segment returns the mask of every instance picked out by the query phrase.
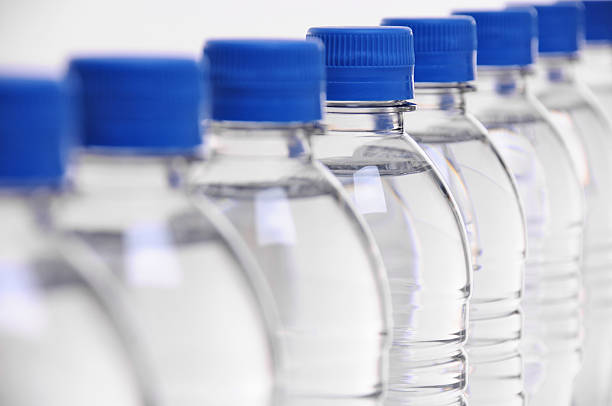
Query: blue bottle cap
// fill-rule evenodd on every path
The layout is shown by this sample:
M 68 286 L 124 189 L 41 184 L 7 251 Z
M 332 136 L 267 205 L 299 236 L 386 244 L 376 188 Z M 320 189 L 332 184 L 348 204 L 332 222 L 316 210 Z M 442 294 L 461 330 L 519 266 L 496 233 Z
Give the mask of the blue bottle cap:
M 204 49 L 204 54 L 209 60 L 211 76 L 212 114 L 214 120 L 260 122 L 310 122 L 322 119 L 322 101 L 324 86 L 323 49 L 319 42 L 301 40 L 247 39 L 229 40 L 212 40 L 207 42 Z
M 612 0 L 586 0 L 582 2 L 585 8 L 585 34 L 587 42 L 612 42 Z
M 67 159 L 69 143 L 67 133 L 67 106 L 65 93 L 59 83 L 47 79 L 11 77 L 3 76 L 0 80 L 0 187 L 17 187 L 58 186 L 62 180 Z
M 325 59 L 327 74 L 327 99 L 337 101 L 376 101 L 407 100 L 413 98 L 413 84 L 414 56 L 412 31 L 405 27 L 318 27 L 309 29 L 307 38 L 319 38 L 325 44 Z
M 69 66 L 69 77 L 75 81 L 77 109 L 79 113 L 79 133 L 83 146 L 132 154 L 176 154 L 191 153 L 200 143 L 199 127 L 202 84 L 202 75 L 195 60 L 179 58 L 110 57 L 74 58 Z
M 465 16 L 456 16 L 444 18 L 385 18 L 381 24 L 385 26 L 404 26 L 412 29 L 414 37 L 415 67 L 414 75 L 415 82 L 465 82 L 474 80 L 475 76 L 476 43 L 476 24 L 473 18 Z
M 537 12 L 538 25 L 539 51 L 540 54 L 574 54 L 578 52 L 584 39 L 584 8 L 580 2 L 574 1 L 567 1 L 553 4 L 534 4 L 533 6 Z
M 526 9 L 518 10 L 482 11 L 454 11 L 453 15 L 467 15 L 472 17 L 476 20 L 477 32 L 477 66 L 527 66 L 534 62 L 537 51 L 537 23 L 535 11 Z

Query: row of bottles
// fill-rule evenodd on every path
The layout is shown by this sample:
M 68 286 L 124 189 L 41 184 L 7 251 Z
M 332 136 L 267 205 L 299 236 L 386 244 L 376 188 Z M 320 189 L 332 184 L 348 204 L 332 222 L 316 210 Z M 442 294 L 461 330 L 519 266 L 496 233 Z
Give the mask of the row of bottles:
M 564 141 L 549 114 L 531 91 L 528 71 L 533 68 L 535 53 L 532 47 L 537 28 L 532 10 L 518 10 L 513 8 L 502 13 L 472 12 L 479 28 L 478 64 L 479 68 L 478 91 L 468 98 L 469 107 L 484 125 L 514 176 L 523 205 L 527 234 L 527 255 L 525 265 L 523 297 L 521 303 L 524 317 L 520 348 L 524 367 L 523 373 L 524 389 L 529 403 L 537 405 L 570 404 L 572 384 L 579 362 L 579 337 L 581 330 L 580 310 L 578 296 L 581 290 L 580 273 L 584 211 L 582 187 L 570 157 L 570 147 Z M 501 45 L 495 38 L 502 31 L 507 32 Z M 507 48 L 514 49 L 514 53 L 500 51 Z
M 0 77 L 0 217 L 5 225 L 0 260 L 0 404 L 20 406 L 125 405 L 373 406 L 606 405 L 612 401 L 612 276 L 612 170 L 606 156 L 612 149 L 612 80 L 612 1 L 591 0 L 524 7 L 515 4 L 497 11 L 461 10 L 442 18 L 385 18 L 379 27 L 313 27 L 303 40 L 209 40 L 200 60 L 154 57 L 84 57 L 71 60 L 63 83 L 37 78 Z M 583 16 L 589 45 L 582 52 Z

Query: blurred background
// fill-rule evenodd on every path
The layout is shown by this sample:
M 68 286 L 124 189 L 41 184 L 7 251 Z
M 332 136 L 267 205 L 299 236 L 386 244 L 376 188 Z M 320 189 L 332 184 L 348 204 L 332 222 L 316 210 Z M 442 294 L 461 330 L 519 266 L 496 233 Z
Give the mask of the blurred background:
M 19 72 L 25 70 L 56 74 L 63 71 L 65 62 L 71 55 L 114 52 L 165 53 L 198 56 L 205 38 L 247 36 L 303 37 L 308 27 L 320 25 L 377 25 L 384 16 L 428 16 L 445 15 L 453 9 L 466 8 L 500 8 L 507 0 L 385 0 L 381 1 L 363 0 L 216 0 L 0 0 L 0 69 Z

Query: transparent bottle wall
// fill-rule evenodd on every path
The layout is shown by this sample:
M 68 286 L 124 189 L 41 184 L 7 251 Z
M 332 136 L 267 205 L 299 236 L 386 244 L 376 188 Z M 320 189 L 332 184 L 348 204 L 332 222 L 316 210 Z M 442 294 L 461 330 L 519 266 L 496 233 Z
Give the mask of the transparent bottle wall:
M 380 248 L 387 271 L 392 295 L 394 325 L 393 344 L 390 354 L 389 389 L 386 398 L 386 405 L 461 405 L 466 384 L 466 362 L 463 348 L 466 337 L 467 307 L 471 275 L 469 249 L 458 210 L 431 164 L 417 145 L 402 134 L 402 107 L 363 104 L 358 107 L 328 105 L 326 123 L 329 127 L 327 134 L 313 137 L 313 153 L 341 182 L 359 212 L 363 214 Z
M 69 406 L 92 405 L 143 406 L 151 400 L 138 376 L 138 367 L 133 362 L 130 345 L 119 331 L 112 312 L 106 305 L 114 302 L 115 297 L 106 292 L 102 296 L 86 275 L 80 272 L 56 252 L 48 220 L 48 198 L 37 193 L 32 195 L 2 191 L 0 195 L 0 218 L 6 232 L 2 233 L 0 249 L 0 364 L 0 404 L 16 406 Z M 100 390 L 101 381 L 105 390 Z
M 313 129 L 242 123 L 216 123 L 210 142 L 214 149 L 209 160 L 196 168 L 191 181 L 193 196 L 196 201 L 203 195 L 212 200 L 234 224 L 255 254 L 274 297 L 280 318 L 280 324 L 277 334 L 283 344 L 286 356 L 284 366 L 288 397 L 286 405 L 378 405 L 383 385 L 384 360 L 388 343 L 387 284 L 377 251 L 333 178 L 321 167 L 311 161 L 307 135 Z
M 470 405 L 524 405 L 523 376 L 523 364 L 519 351 L 522 328 L 520 302 L 523 292 L 523 283 L 526 239 L 522 209 L 517 191 L 510 172 L 489 140 L 483 127 L 466 113 L 463 93 L 471 90 L 464 85 L 454 86 L 417 84 L 415 99 L 417 110 L 405 116 L 405 130 L 423 149 L 438 168 L 456 200 L 467 228 L 473 257 L 474 272 L 470 305 L 469 337 L 466 346 L 469 358 L 468 400 Z
M 576 75 L 574 61 L 562 59 L 541 60 L 538 82 L 538 98 L 551 111 L 554 122 L 571 136 L 577 138 L 586 160 L 586 174 L 583 178 L 586 201 L 586 208 L 583 262 L 583 277 L 585 288 L 585 321 L 586 333 L 582 368 L 576 382 L 575 399 L 578 405 L 603 405 L 607 402 L 609 383 L 612 378 L 612 335 L 612 276 L 612 213 L 610 209 L 612 202 L 612 164 L 609 159 L 612 149 L 612 122 L 608 121 L 604 115 L 601 106 L 596 104 L 595 98 Z
M 612 120 L 612 78 L 609 73 L 612 69 L 612 45 L 608 44 L 589 44 L 582 50 L 577 72 L 580 80 L 584 82 L 596 96 L 598 101 L 606 113 L 609 120 Z
M 490 138 L 513 173 L 523 205 L 526 220 L 528 239 L 524 298 L 522 302 L 524 313 L 524 337 L 522 348 L 525 361 L 525 385 L 530 405 L 570 405 L 573 380 L 579 368 L 582 327 L 579 298 L 581 291 L 580 265 L 584 209 L 582 187 L 573 161 L 560 133 L 552 126 L 544 109 L 526 90 L 523 72 L 510 69 L 479 70 L 478 91 L 467 97 L 469 109 L 488 129 Z
M 81 158 L 76 177 L 76 190 L 65 206 L 55 212 L 59 228 L 72 242 L 70 255 L 80 255 L 96 265 L 96 272 L 107 274 L 124 290 L 133 320 L 136 345 L 142 349 L 149 362 L 148 366 L 156 395 L 163 404 L 197 405 L 205 403 L 225 405 L 269 405 L 272 399 L 276 364 L 269 328 L 262 314 L 262 305 L 255 291 L 257 275 L 249 268 L 233 242 L 226 239 L 213 215 L 205 215 L 190 203 L 180 188 L 181 176 L 185 163 L 182 159 L 87 154 Z

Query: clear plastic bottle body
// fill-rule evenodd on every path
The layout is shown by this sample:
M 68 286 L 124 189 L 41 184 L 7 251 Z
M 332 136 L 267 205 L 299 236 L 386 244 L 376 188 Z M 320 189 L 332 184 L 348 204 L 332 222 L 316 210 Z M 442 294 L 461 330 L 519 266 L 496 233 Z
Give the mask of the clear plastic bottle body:
M 601 107 L 596 101 L 595 97 L 585 86 L 576 75 L 575 69 L 576 61 L 568 58 L 557 58 L 541 58 L 539 63 L 538 88 L 537 98 L 553 113 L 553 119 L 566 131 L 577 137 L 583 149 L 583 154 L 586 158 L 586 174 L 583 178 L 586 208 L 583 262 L 583 278 L 586 295 L 584 305 L 586 334 L 585 338 L 582 369 L 577 379 L 574 398 L 577 405 L 606 405 L 612 374 L 612 291 L 612 213 L 609 209 L 612 205 L 612 163 L 609 158 L 612 153 L 612 122 L 608 121 Z
M 66 406 L 95 405 L 140 406 L 154 403 L 140 380 L 138 367 L 132 362 L 132 348 L 118 328 L 121 324 L 114 317 L 119 315 L 106 305 L 117 305 L 111 291 L 98 289 L 98 285 L 59 253 L 49 214 L 49 203 L 55 196 L 44 191 L 32 193 L 25 190 L 5 190 L 0 193 L 0 217 L 4 231 L 0 237 L 0 338 L 0 404 L 15 406 Z
M 380 248 L 389 279 L 394 320 L 393 343 L 390 354 L 389 388 L 386 398 L 386 405 L 463 405 L 467 371 L 464 350 L 467 321 L 467 308 L 471 278 L 471 265 L 467 239 L 459 212 L 446 187 L 421 149 L 403 133 L 403 111 L 413 107 L 408 103 L 384 102 L 380 103 L 364 102 L 354 103 L 328 102 L 326 121 L 328 133 L 313 136 L 313 150 L 316 158 L 330 169 L 349 193 L 358 211 L 363 214 Z
M 125 293 L 127 309 L 131 316 L 136 344 L 147 358 L 151 377 L 159 402 L 169 405 L 268 405 L 273 401 L 276 367 L 275 350 L 266 316 L 265 304 L 259 295 L 256 269 L 251 268 L 236 239 L 231 241 L 221 219 L 209 211 L 193 206 L 181 186 L 188 162 L 181 157 L 142 156 L 101 151 L 82 155 L 75 179 L 76 189 L 71 199 L 54 211 L 55 220 L 67 243 L 68 255 L 79 256 L 90 271 L 110 277 Z
M 210 140 L 211 152 L 210 159 L 195 168 L 191 181 L 191 190 L 196 201 L 203 196 L 213 201 L 233 223 L 247 242 L 264 271 L 278 308 L 280 324 L 277 334 L 285 349 L 283 380 L 286 384 L 288 405 L 373 405 L 379 402 L 384 382 L 384 368 L 390 324 L 389 317 L 387 283 L 377 249 L 335 179 L 310 157 L 309 135 L 317 128 L 311 125 L 238 122 L 213 122 Z
M 588 43 L 581 52 L 581 58 L 577 66 L 578 70 L 578 76 L 590 89 L 595 95 L 601 104 L 609 119 L 612 120 L 612 78 L 610 74 L 612 70 L 612 44 L 608 43 L 594 44 Z
M 469 335 L 466 347 L 470 366 L 468 395 L 469 405 L 524 405 L 523 365 L 519 350 L 522 328 L 520 302 L 523 292 L 526 234 L 520 199 L 510 171 L 487 136 L 486 129 L 465 111 L 464 93 L 474 89 L 465 84 L 435 84 L 417 83 L 415 93 L 416 111 L 406 118 L 406 131 L 423 149 L 439 169 L 456 200 L 466 225 L 473 255 L 474 272 L 470 305 L 470 320 Z
M 523 353 L 525 361 L 525 385 L 530 405 L 570 405 L 573 380 L 579 367 L 582 326 L 580 302 L 581 282 L 580 268 L 584 211 L 583 193 L 575 165 L 561 134 L 552 124 L 546 110 L 528 91 L 525 81 L 526 71 L 516 68 L 479 69 L 478 91 L 466 97 L 470 112 L 487 127 L 490 138 L 513 173 L 523 203 L 528 235 L 524 298 L 522 302 L 524 317 Z

